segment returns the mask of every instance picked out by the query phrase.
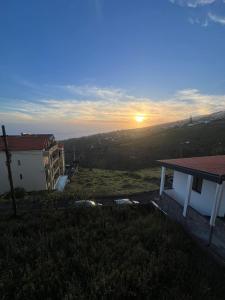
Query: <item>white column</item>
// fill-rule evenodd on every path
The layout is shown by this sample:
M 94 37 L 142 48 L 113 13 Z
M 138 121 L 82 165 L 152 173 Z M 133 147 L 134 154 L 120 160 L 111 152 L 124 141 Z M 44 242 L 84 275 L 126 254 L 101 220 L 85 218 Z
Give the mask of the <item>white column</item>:
M 187 184 L 185 199 L 183 211 L 183 216 L 186 217 L 188 205 L 189 205 L 191 194 L 193 181 L 193 177 L 192 175 L 188 175 Z
M 164 190 L 165 181 L 165 177 L 166 169 L 165 167 L 162 167 L 161 171 L 161 175 L 160 190 L 160 196 L 161 196 Z
M 216 189 L 215 196 L 212 208 L 210 220 L 210 226 L 215 226 L 215 221 L 218 214 L 218 212 L 221 200 L 222 193 L 222 189 L 223 185 L 221 184 L 217 184 Z

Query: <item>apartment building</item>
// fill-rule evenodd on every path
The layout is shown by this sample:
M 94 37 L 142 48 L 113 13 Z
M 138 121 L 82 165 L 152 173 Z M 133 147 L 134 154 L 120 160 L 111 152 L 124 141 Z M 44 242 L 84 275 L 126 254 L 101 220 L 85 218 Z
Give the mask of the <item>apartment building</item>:
M 15 135 L 7 136 L 8 144 L 11 155 L 11 165 L 14 187 L 21 187 L 28 191 L 50 190 L 54 189 L 57 182 L 64 173 L 65 169 L 64 156 L 64 150 L 63 145 L 56 142 L 54 136 L 51 134 L 23 134 L 19 135 Z M 0 194 L 10 191 L 6 162 L 5 149 L 3 139 L 4 138 L 0 137 Z

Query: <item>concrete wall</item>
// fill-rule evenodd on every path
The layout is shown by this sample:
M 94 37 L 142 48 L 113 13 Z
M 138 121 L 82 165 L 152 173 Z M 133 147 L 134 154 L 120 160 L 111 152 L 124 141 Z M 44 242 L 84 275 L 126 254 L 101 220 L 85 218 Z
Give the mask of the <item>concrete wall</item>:
M 174 170 L 173 180 L 173 184 L 172 186 L 174 191 L 176 195 L 176 199 L 179 203 L 183 205 L 184 204 L 186 189 L 188 175 L 175 171 Z
M 191 194 L 190 205 L 192 207 L 202 214 L 205 215 L 210 216 L 212 207 L 215 197 L 216 187 L 216 183 L 207 180 L 203 180 L 202 189 L 201 194 L 196 192 L 192 190 Z M 183 205 L 185 199 L 186 189 L 188 174 L 185 174 L 180 172 L 174 171 L 173 184 L 173 190 L 171 195 L 173 195 L 173 198 Z M 224 188 L 220 207 L 219 212 L 219 216 L 224 216 L 225 212 L 225 188 Z
M 32 191 L 45 190 L 46 188 L 45 170 L 44 166 L 43 155 L 42 151 L 17 151 L 15 152 L 11 152 L 12 156 L 11 159 L 12 161 L 11 166 L 13 177 L 14 187 L 21 187 L 28 191 Z M 0 194 L 4 193 L 9 191 L 10 187 L 9 186 L 7 169 L 6 164 L 6 158 L 4 152 L 0 151 Z M 22 179 L 20 178 L 20 174 L 22 175 Z M 18 161 L 21 161 L 19 166 Z

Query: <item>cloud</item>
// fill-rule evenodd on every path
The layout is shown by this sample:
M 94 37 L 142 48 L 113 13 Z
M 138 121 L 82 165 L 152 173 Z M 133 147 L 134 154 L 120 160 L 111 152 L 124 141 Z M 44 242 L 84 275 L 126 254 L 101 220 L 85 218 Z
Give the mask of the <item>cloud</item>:
M 208 27 L 211 22 L 213 22 L 217 23 L 221 25 L 225 25 L 225 16 L 218 15 L 216 12 L 220 9 L 220 12 L 223 8 L 225 3 L 225 0 L 168 0 L 172 3 L 183 7 L 194 8 L 196 8 L 196 10 L 191 12 L 191 14 L 188 18 L 189 23 L 193 25 L 195 24 L 199 25 L 203 27 Z M 200 9 L 201 7 L 205 7 L 204 9 Z M 212 7 L 214 11 L 212 13 Z M 188 10 L 188 13 L 190 13 L 190 10 Z M 216 4 L 213 6 L 211 5 Z
M 178 91 L 172 96 L 165 99 L 155 99 L 148 97 L 137 97 L 121 89 L 104 88 L 93 86 L 77 86 L 65 86 L 65 89 L 71 89 L 75 96 L 67 99 L 39 99 L 34 102 L 27 100 L 20 101 L 20 105 L 18 105 L 18 101 L 2 104 L 0 115 L 1 120 L 5 122 L 24 122 L 31 123 L 33 122 L 41 124 L 47 123 L 56 124 L 62 124 L 62 126 L 77 126 L 80 124 L 93 124 L 93 129 L 98 122 L 100 127 L 104 128 L 105 124 L 108 124 L 107 130 L 111 130 L 121 128 L 131 128 L 136 126 L 133 120 L 136 114 L 144 114 L 146 119 L 145 126 L 150 125 L 178 120 L 186 118 L 190 115 L 200 115 L 222 110 L 225 110 L 225 95 L 211 95 L 202 93 L 197 89 L 187 89 Z M 75 95 L 79 92 L 85 99 L 77 99 Z
M 203 27 L 208 27 L 209 23 L 209 21 L 207 17 L 205 18 L 201 18 L 197 17 L 193 18 L 194 17 L 189 17 L 188 19 L 189 23 L 193 25 L 195 24 L 199 25 Z
M 19 122 L 22 121 L 26 121 L 28 122 L 33 120 L 32 116 L 30 114 L 24 113 L 21 111 L 14 111 L 10 110 L 12 111 L 2 112 L 0 110 L 0 120 L 3 122 L 13 122 L 11 121 L 15 120 Z
M 221 25 L 225 25 L 225 17 L 219 16 L 215 14 L 211 13 L 208 13 L 208 16 L 210 20 Z
M 81 86 L 72 85 L 68 86 L 62 86 L 61 89 L 70 90 L 71 98 L 54 98 L 36 99 L 35 101 L 14 99 L 1 103 L 0 114 L 1 123 L 6 124 L 10 134 L 18 133 L 22 131 L 38 133 L 43 132 L 50 132 L 56 135 L 57 138 L 63 138 L 87 135 L 96 133 L 122 129 L 135 128 L 137 125 L 134 120 L 135 114 L 140 114 L 145 116 L 145 121 L 142 126 L 147 126 L 174 121 L 187 118 L 190 116 L 203 115 L 218 111 L 225 110 L 225 95 L 213 95 L 201 93 L 198 89 L 186 89 L 178 91 L 166 99 L 156 99 L 149 97 L 139 97 L 131 94 L 122 89 L 92 86 Z M 82 98 L 79 97 L 82 93 Z
M 117 99 L 117 100 L 123 98 L 125 91 L 121 89 L 111 88 L 103 88 L 95 86 L 83 85 L 85 86 L 67 85 L 62 87 L 64 88 L 64 89 L 74 95 L 78 95 L 83 97 L 84 98 L 92 98 L 96 100 L 106 99 L 110 100 Z
M 207 13 L 209 14 L 205 17 L 204 18 L 196 17 L 195 18 L 191 17 L 188 20 L 191 25 L 197 24 L 203 27 L 208 27 L 210 22 L 213 22 L 224 26 L 225 24 L 225 17 L 216 15 L 216 14 L 211 13 Z
M 189 105 L 193 106 L 193 115 L 198 115 L 211 113 L 216 112 L 223 110 L 225 110 L 225 95 L 214 95 L 204 94 L 200 93 L 200 91 L 196 89 L 185 89 L 187 90 L 178 91 L 176 94 L 176 99 L 178 99 L 182 102 L 187 104 L 187 106 Z
M 203 6 L 212 4 L 216 2 L 218 0 L 170 0 L 171 3 L 176 4 L 182 6 L 186 6 L 191 8 L 195 8 L 199 6 Z

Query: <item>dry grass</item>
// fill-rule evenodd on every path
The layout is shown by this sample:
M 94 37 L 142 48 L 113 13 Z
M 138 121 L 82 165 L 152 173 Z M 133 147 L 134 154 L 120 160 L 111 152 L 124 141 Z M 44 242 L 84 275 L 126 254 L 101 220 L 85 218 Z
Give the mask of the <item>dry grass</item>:
M 145 169 L 137 171 L 119 171 L 115 170 L 89 169 L 80 169 L 79 173 L 74 176 L 71 183 L 67 186 L 66 191 L 70 192 L 79 193 L 85 193 L 86 197 L 93 198 L 102 196 L 125 195 L 130 195 L 135 193 L 144 192 L 150 191 L 158 189 L 159 184 L 160 172 L 160 168 L 152 168 L 150 169 Z

